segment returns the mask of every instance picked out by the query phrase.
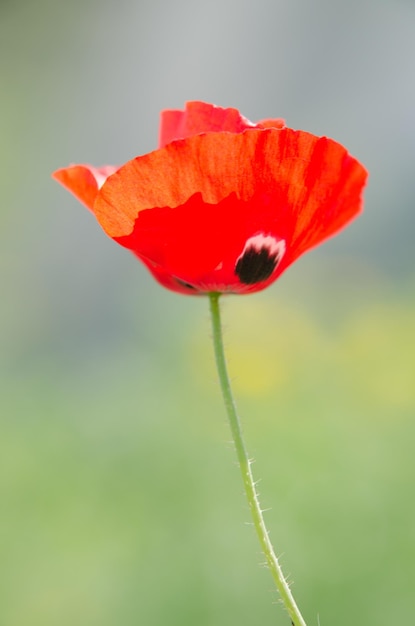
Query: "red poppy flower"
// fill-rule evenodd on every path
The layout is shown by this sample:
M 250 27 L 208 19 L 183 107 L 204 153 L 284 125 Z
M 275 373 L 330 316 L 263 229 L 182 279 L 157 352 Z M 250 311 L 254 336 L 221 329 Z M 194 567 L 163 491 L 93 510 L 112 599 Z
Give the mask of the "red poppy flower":
M 251 293 L 264 289 L 301 255 L 337 232 L 357 216 L 362 207 L 362 191 L 367 179 L 366 169 L 338 143 L 330 139 L 286 128 L 282 119 L 267 120 L 253 124 L 234 109 L 225 109 L 200 102 L 189 102 L 184 111 L 169 110 L 162 112 L 159 149 L 134 159 L 119 168 L 111 167 L 94 168 L 88 165 L 76 165 L 56 171 L 53 176 L 91 210 L 106 233 L 118 243 L 132 251 L 143 262 L 162 285 L 180 293 L 195 294 L 213 292 Z

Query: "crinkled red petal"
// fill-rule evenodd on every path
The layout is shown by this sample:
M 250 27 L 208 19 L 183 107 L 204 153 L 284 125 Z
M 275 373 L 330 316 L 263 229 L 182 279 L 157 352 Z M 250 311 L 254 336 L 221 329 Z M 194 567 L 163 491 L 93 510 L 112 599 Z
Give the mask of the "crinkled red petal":
M 98 192 L 108 177 L 115 172 L 118 168 L 113 166 L 94 167 L 89 165 L 74 165 L 55 171 L 51 176 L 72 193 L 88 208 L 92 210 Z
M 233 108 L 224 108 L 197 101 L 187 102 L 184 110 L 168 110 L 162 111 L 161 116 L 159 143 L 159 147 L 163 147 L 174 140 L 186 138 L 196 134 L 211 132 L 223 132 L 240 133 L 247 129 L 262 128 L 275 128 L 279 129 L 284 127 L 285 123 L 283 119 L 265 120 L 257 123 L 253 123 L 239 113 L 239 111 Z

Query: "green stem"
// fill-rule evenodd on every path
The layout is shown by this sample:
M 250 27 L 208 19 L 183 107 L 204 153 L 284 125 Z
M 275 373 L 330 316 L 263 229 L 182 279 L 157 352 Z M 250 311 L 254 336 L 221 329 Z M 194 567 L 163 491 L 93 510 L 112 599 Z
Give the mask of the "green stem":
M 307 626 L 297 606 L 273 549 L 264 520 L 259 502 L 251 469 L 251 464 L 246 450 L 241 427 L 230 385 L 224 350 L 219 302 L 220 293 L 209 293 L 215 357 L 223 398 L 235 446 L 246 494 L 254 525 L 257 534 L 268 565 L 284 605 L 291 619 L 293 626 Z

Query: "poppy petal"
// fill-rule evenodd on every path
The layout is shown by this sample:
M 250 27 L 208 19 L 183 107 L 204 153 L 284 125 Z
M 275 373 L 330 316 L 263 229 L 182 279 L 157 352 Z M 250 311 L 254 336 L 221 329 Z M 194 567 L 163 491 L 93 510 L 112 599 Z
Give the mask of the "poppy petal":
M 298 193 L 296 202 L 301 209 L 297 214 L 296 226 L 293 235 L 292 245 L 296 252 L 295 258 L 299 257 L 302 253 L 317 245 L 340 230 L 361 212 L 363 204 L 362 197 L 362 189 L 366 183 L 368 174 L 364 167 L 345 150 L 340 144 L 323 137 L 316 145 L 306 171 L 303 190 Z
M 241 115 L 239 111 L 233 108 L 224 108 L 201 102 L 194 101 L 186 103 L 185 110 L 168 110 L 162 111 L 161 116 L 159 143 L 159 147 L 163 147 L 174 140 L 186 138 L 196 134 L 211 132 L 223 132 L 240 133 L 247 129 L 260 128 L 282 128 L 286 125 L 283 119 L 265 120 L 254 124 Z
M 118 168 L 114 166 L 109 166 L 95 167 L 88 165 L 75 165 L 55 171 L 51 176 L 60 183 L 74 195 L 88 208 L 92 210 L 98 192 L 108 177 L 115 172 Z

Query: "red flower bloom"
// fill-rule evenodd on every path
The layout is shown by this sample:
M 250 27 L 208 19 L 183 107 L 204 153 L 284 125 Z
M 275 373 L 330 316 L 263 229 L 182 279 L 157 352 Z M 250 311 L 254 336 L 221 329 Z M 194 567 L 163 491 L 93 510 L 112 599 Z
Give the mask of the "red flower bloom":
M 169 110 L 162 112 L 159 149 L 134 159 L 119 168 L 77 165 L 59 170 L 52 175 L 92 211 L 104 230 L 111 238 L 137 255 L 162 285 L 180 293 L 193 294 L 216 292 L 251 293 L 265 288 L 302 254 L 337 232 L 351 221 L 362 209 L 362 191 L 367 179 L 366 169 L 338 143 L 330 139 L 287 128 L 281 119 L 251 123 L 235 109 L 225 109 L 199 102 L 189 102 L 184 111 Z

